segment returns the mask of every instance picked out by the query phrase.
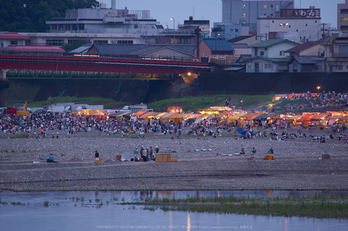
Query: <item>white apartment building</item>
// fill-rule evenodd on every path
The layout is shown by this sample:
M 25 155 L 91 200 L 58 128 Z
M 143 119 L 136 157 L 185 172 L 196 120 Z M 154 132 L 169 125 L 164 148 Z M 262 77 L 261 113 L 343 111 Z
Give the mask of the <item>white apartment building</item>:
M 322 37 L 322 29 L 320 13 L 320 9 L 310 8 L 308 9 L 290 9 L 282 10 L 281 17 L 262 17 L 258 18 L 257 31 L 257 39 L 263 41 L 269 39 L 287 39 L 294 42 L 301 43 L 309 41 L 319 41 Z

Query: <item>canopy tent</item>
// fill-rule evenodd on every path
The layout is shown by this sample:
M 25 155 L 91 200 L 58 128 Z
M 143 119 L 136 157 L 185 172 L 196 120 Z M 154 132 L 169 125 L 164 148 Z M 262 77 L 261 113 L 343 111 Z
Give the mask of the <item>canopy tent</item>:
M 250 113 L 246 114 L 240 117 L 239 120 L 252 120 L 257 117 L 261 115 L 261 113 Z
M 255 121 L 260 120 L 264 121 L 271 117 L 278 115 L 276 114 L 262 114 L 258 116 L 253 119 Z
M 333 116 L 329 118 L 328 126 L 329 124 L 330 126 L 334 124 L 336 123 L 334 122 L 336 122 L 343 117 L 345 116 L 340 115 L 342 116 Z
M 324 119 L 330 116 L 332 114 L 328 113 L 321 113 L 316 115 L 315 115 L 309 120 L 314 121 L 319 121 Z
M 154 117 L 159 114 L 161 113 L 155 112 L 148 112 L 142 115 L 137 119 L 142 120 L 147 120 Z
M 244 115 L 245 114 L 239 113 L 237 114 L 236 114 L 227 118 L 227 123 L 232 123 L 239 119 L 240 117 Z
M 190 124 L 192 124 L 195 120 L 201 116 L 201 114 L 190 114 L 193 115 L 189 118 L 187 118 L 187 122 Z
M 301 115 L 297 115 L 293 116 L 288 116 L 286 119 L 286 121 L 293 122 L 295 122 L 303 116 Z
M 306 122 L 304 121 L 308 122 L 310 121 L 310 119 L 315 115 L 313 114 L 303 114 L 305 115 L 301 115 L 303 116 L 296 121 L 297 122 Z
M 177 113 L 167 113 L 163 115 L 158 118 L 158 119 L 163 120 L 165 120 L 170 119 L 168 118 L 175 114 Z
M 183 120 L 186 120 L 193 117 L 195 114 L 180 114 L 176 116 L 175 115 L 174 122 L 176 124 L 182 123 Z
M 165 115 L 169 113 L 166 112 L 162 112 L 153 117 L 157 118 L 155 119 L 161 119 L 159 118 Z
M 138 118 L 148 112 L 148 110 L 140 110 L 137 112 L 132 114 L 132 116 L 134 116 Z
M 88 110 L 81 110 L 70 113 L 70 115 L 87 116 L 108 116 L 105 110 L 90 110 L 86 109 Z
M 126 112 L 128 113 L 122 114 L 122 117 L 132 117 L 130 116 L 134 113 L 130 112 Z
M 339 119 L 339 123 L 343 123 L 347 125 L 348 123 L 348 116 L 344 116 L 340 118 Z
M 211 106 L 213 107 L 209 107 L 209 110 L 222 111 L 220 112 L 225 111 L 232 111 L 232 108 L 225 106 Z
M 217 110 L 207 109 L 200 109 L 199 108 L 198 113 L 205 114 L 206 114 L 213 115 L 211 114 L 219 115 L 220 113 L 221 112 Z
M 116 113 L 110 115 L 109 118 L 113 118 L 118 119 L 122 118 L 123 116 L 124 115 L 130 112 L 120 111 Z

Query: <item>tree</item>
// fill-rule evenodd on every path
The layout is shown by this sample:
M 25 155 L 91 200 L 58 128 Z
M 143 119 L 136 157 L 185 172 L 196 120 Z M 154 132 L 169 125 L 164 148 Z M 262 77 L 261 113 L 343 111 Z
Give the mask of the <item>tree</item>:
M 84 8 L 95 8 L 99 6 L 99 2 L 95 0 L 10 0 L 12 1 L 4 0 L 0 0 L 0 31 L 23 32 L 45 32 L 50 28 L 46 25 L 46 21 L 51 20 L 55 17 L 65 17 L 65 10 Z

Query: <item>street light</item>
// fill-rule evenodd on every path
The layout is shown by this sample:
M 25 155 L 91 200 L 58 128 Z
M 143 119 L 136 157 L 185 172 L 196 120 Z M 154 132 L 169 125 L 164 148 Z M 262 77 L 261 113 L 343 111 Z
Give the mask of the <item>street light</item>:
M 217 36 L 221 36 L 220 35 L 218 32 L 215 36 L 215 51 L 217 51 Z
M 278 25 L 283 26 L 283 40 L 285 37 L 285 26 L 288 26 L 290 24 L 287 22 L 285 23 L 281 23 Z
M 317 86 L 317 90 L 318 94 L 321 87 L 319 86 Z
M 173 21 L 174 37 L 174 42 L 173 40 L 174 45 L 174 49 L 173 53 L 174 59 L 175 61 L 175 18 L 172 17 L 169 19 Z

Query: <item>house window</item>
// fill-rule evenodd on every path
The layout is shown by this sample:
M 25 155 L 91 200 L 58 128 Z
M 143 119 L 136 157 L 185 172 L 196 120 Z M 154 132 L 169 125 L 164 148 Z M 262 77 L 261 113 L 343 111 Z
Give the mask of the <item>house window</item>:
M 265 10 L 267 7 L 267 5 L 264 5 Z
M 57 40 L 51 39 L 53 40 L 47 39 L 46 42 L 47 45 L 54 46 L 63 46 L 64 44 L 64 40 Z
M 244 4 L 243 3 L 242 8 L 246 8 L 246 5 Z
M 106 40 L 94 40 L 94 44 L 108 44 L 108 41 Z
M 118 44 L 133 44 L 133 41 L 131 40 L 120 40 L 119 39 Z
M 343 65 L 338 65 L 338 70 L 343 70 Z
M 260 51 L 260 56 L 264 56 L 264 51 Z
M 272 23 L 274 23 L 274 20 L 272 20 Z
M 279 54 L 280 56 L 284 56 L 285 54 L 285 52 L 284 51 L 280 51 Z
M 305 24 L 305 26 L 308 26 L 308 24 Z
M 272 69 L 272 64 L 270 64 L 266 63 L 265 65 L 265 69 Z
M 16 40 L 11 40 L 10 44 L 11 42 L 11 45 L 18 45 L 18 41 Z
M 243 12 L 242 17 L 246 17 L 246 14 L 244 13 Z
M 238 32 L 238 29 L 234 29 L 234 32 Z
M 271 8 L 273 8 L 273 5 L 270 5 Z

